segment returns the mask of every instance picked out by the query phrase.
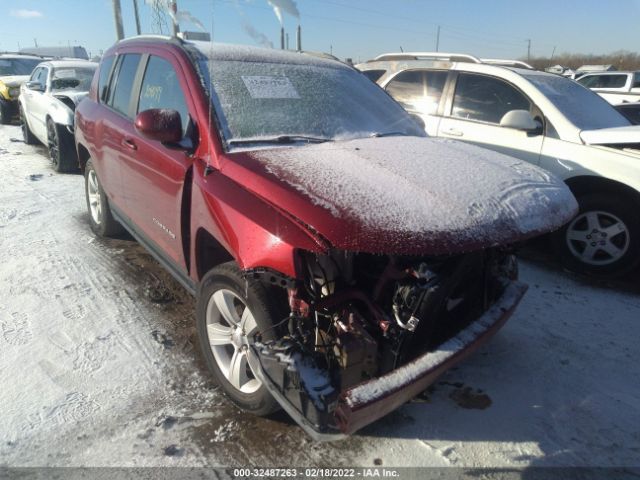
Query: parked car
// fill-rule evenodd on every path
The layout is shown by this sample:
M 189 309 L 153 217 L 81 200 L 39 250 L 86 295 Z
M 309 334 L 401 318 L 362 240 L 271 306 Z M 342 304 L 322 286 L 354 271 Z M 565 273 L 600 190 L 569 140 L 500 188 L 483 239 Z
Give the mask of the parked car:
M 22 85 L 19 99 L 21 124 L 24 142 L 28 144 L 41 143 L 47 147 L 54 169 L 59 172 L 70 172 L 78 169 L 78 160 L 73 137 L 74 125 L 74 112 L 78 103 L 87 96 L 92 79 L 97 67 L 97 63 L 72 60 L 53 60 L 38 64 L 27 82 Z
M 640 101 L 635 103 L 626 103 L 615 105 L 614 108 L 628 119 L 632 124 L 636 125 L 640 125 Z
M 18 115 L 18 99 L 20 92 L 20 87 L 23 82 L 27 81 L 34 67 L 43 60 L 41 57 L 17 54 L 0 54 L 0 124 L 9 124 Z
M 608 72 L 587 73 L 576 80 L 580 84 L 596 92 L 606 100 L 613 105 L 631 102 L 640 102 L 640 71 L 612 71 Z
M 88 96 L 76 109 L 76 143 L 84 175 L 90 224 L 96 235 L 111 235 L 125 227 L 196 297 L 198 333 L 205 360 L 227 396 L 239 407 L 255 414 L 268 414 L 281 406 L 315 438 L 331 438 L 355 431 L 410 399 L 497 331 L 524 294 L 510 245 L 561 226 L 576 214 L 577 204 L 564 184 L 542 170 L 515 159 L 461 143 L 428 138 L 403 109 L 375 85 L 344 63 L 307 54 L 142 36 L 120 42 L 105 53 Z
M 640 206 L 640 127 L 634 126 L 601 97 L 577 83 L 557 75 L 525 69 L 487 64 L 471 55 L 421 52 L 414 53 L 387 54 L 357 66 L 365 73 L 372 70 L 378 72 L 377 83 L 410 112 L 423 122 L 429 135 L 460 140 L 512 155 L 544 168 L 562 178 L 577 198 L 580 205 L 580 213 L 571 223 L 553 235 L 553 241 L 566 268 L 595 275 L 619 275 L 636 267 L 640 261 L 640 217 L 636 214 Z

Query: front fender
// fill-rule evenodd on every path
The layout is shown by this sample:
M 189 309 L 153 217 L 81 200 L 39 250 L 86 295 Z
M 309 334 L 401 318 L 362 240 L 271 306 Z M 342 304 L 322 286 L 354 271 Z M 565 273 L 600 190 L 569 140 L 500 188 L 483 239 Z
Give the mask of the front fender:
M 56 124 L 73 127 L 74 123 L 74 112 L 66 105 L 61 101 L 55 98 L 50 101 L 50 107 L 48 110 L 48 114 Z
M 325 253 L 328 247 L 308 229 L 296 220 L 273 206 L 216 170 L 205 176 L 205 165 L 199 162 L 194 167 L 194 179 L 191 212 L 191 274 L 194 281 L 199 281 L 195 259 L 197 231 L 204 229 L 218 241 L 236 261 L 241 269 L 269 268 L 291 277 L 296 277 L 294 250 L 300 249 L 317 253 Z

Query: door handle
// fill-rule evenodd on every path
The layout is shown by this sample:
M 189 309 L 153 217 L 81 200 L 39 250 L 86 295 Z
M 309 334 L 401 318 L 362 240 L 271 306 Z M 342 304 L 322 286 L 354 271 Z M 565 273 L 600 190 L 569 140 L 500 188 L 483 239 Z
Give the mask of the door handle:
M 136 144 L 133 140 L 129 139 L 125 139 L 122 141 L 122 145 L 132 150 L 137 150 L 137 146 Z
M 447 135 L 453 136 L 460 137 L 464 136 L 464 133 L 461 131 L 456 129 L 450 128 L 451 129 L 444 130 L 443 133 Z

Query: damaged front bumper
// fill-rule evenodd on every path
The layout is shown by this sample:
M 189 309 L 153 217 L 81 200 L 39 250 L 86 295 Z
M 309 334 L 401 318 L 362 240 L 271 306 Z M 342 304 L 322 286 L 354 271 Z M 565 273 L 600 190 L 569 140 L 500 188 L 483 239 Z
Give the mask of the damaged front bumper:
M 336 440 L 356 431 L 384 416 L 408 401 L 423 391 L 441 375 L 461 361 L 492 337 L 504 324 L 514 311 L 527 289 L 527 285 L 513 280 L 508 285 L 499 299 L 480 317 L 459 333 L 442 344 L 435 350 L 426 353 L 412 361 L 378 378 L 361 383 L 340 393 L 336 401 L 329 405 L 326 415 L 317 415 L 313 408 L 301 409 L 288 399 L 280 385 L 265 372 L 257 345 L 252 345 L 249 351 L 248 360 L 252 370 L 288 414 L 315 440 Z

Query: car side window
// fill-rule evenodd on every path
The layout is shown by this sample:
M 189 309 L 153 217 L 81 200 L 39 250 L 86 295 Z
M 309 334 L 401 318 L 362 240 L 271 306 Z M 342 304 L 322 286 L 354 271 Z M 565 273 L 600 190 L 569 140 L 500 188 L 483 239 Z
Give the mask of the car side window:
M 189 113 L 185 99 L 176 71 L 171 63 L 160 57 L 151 55 L 149 59 L 142 82 L 139 101 L 137 111 L 138 113 L 149 109 L 170 109 L 178 111 L 181 118 L 183 129 L 183 136 L 185 135 L 189 121 Z
M 503 116 L 511 110 L 524 110 L 531 111 L 531 103 L 522 93 L 512 86 L 505 82 L 496 78 L 482 75 L 461 73 L 457 80 L 451 116 L 459 118 L 499 124 Z
M 636 73 L 635 72 L 633 81 L 631 89 L 632 88 L 640 88 L 640 73 Z
M 120 64 L 115 82 L 115 87 L 113 87 L 113 94 L 109 105 L 115 110 L 129 117 L 129 108 L 134 81 L 141 56 L 140 54 L 125 54 Z
M 98 98 L 100 102 L 104 102 L 107 100 L 108 86 L 109 75 L 110 75 L 114 62 L 116 56 L 111 56 L 106 58 L 101 62 L 100 66 L 100 70 L 98 82 Z
M 37 73 L 35 70 L 33 73 L 32 78 L 33 76 L 33 81 L 37 82 L 41 84 L 43 88 L 46 88 L 47 73 L 47 69 L 44 67 L 39 67 Z
M 38 67 L 36 68 L 35 68 L 31 75 L 29 80 L 30 82 L 35 81 L 38 77 L 42 69 L 42 67 Z
M 400 73 L 393 78 L 386 87 L 387 92 L 399 103 L 405 108 L 409 110 L 415 111 L 417 107 L 423 99 L 423 84 L 424 72 L 414 70 L 412 71 L 405 71 Z
M 366 70 L 362 72 L 365 76 L 375 83 L 379 79 L 386 73 L 386 70 Z
M 447 71 L 430 71 L 410 70 L 399 74 L 387 85 L 386 89 L 389 94 L 404 107 L 409 111 L 427 114 L 435 114 L 437 110 L 447 77 Z
M 586 77 L 581 78 L 578 82 L 584 86 L 588 88 L 621 88 L 625 86 L 627 79 L 627 75 L 615 74 L 611 74 L 607 75 L 594 75 Z

